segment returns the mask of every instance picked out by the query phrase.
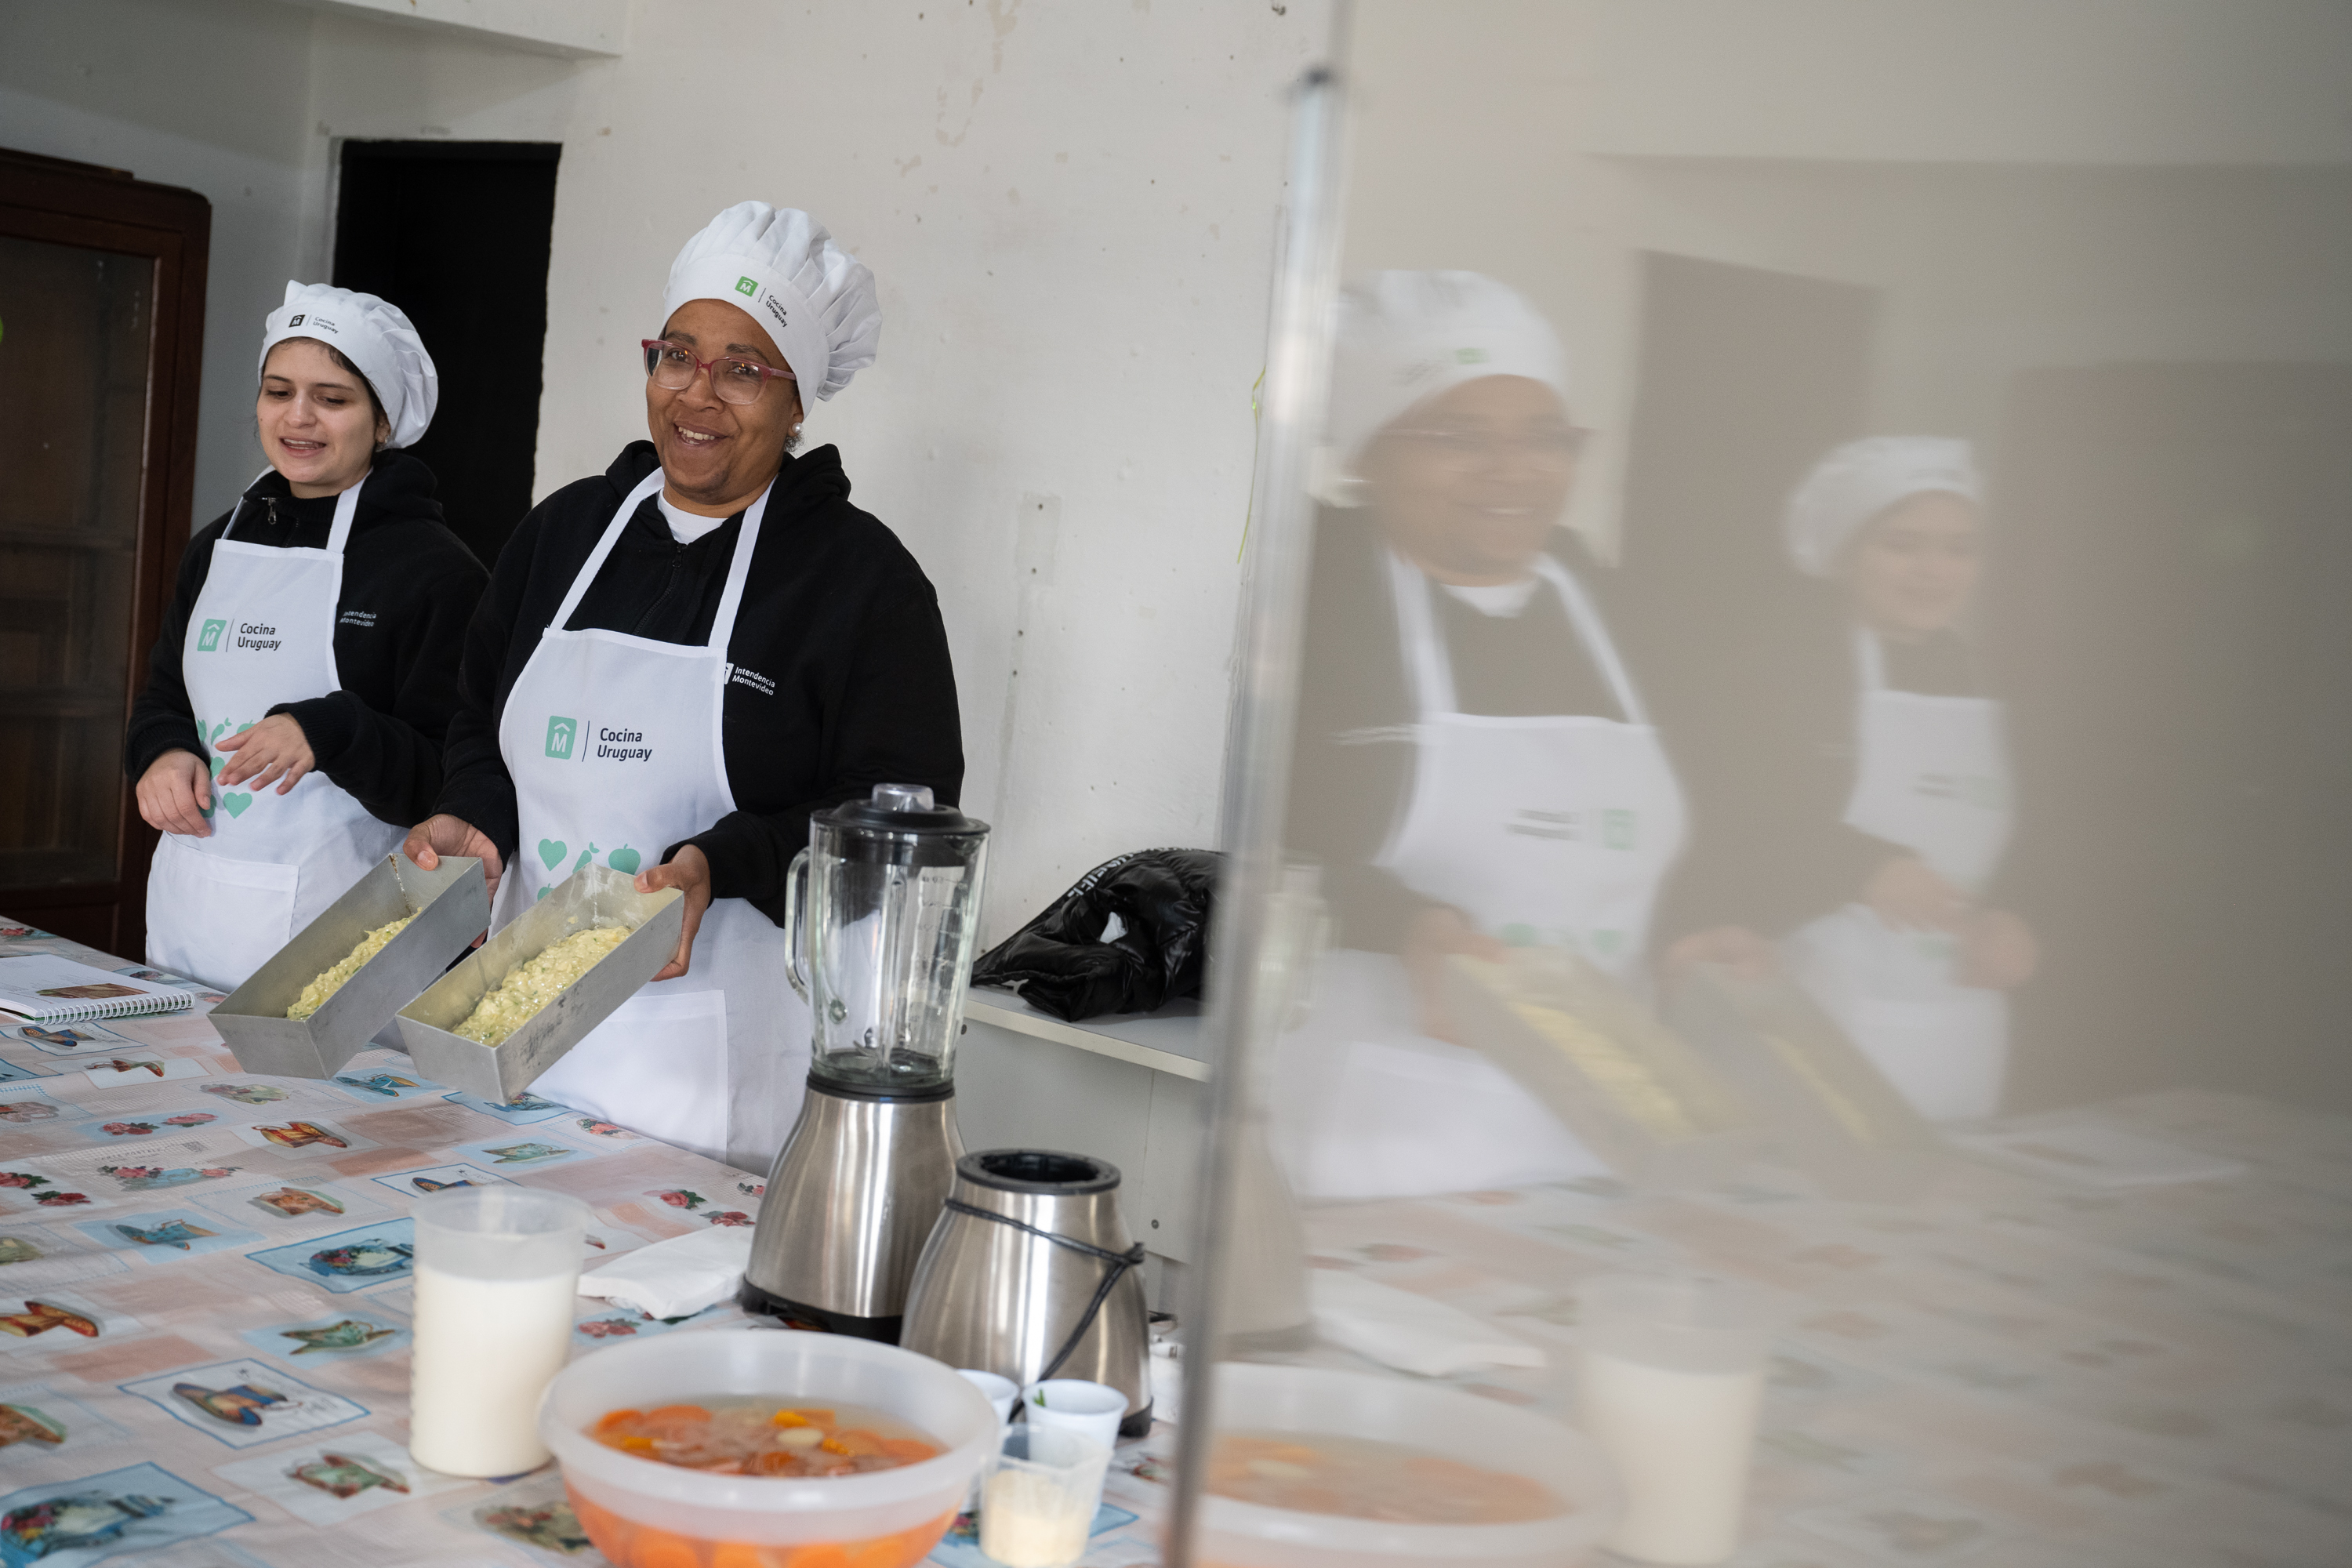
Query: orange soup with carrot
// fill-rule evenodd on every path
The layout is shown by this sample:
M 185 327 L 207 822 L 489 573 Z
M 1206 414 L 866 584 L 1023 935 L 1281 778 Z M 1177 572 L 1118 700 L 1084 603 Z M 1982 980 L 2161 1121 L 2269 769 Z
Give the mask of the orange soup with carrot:
M 1473 1466 L 1438 1452 L 1378 1440 L 1333 1435 L 1244 1432 L 1223 1434 L 1213 1446 L 1206 1485 L 1208 1492 L 1255 1505 L 1301 1512 L 1413 1524 L 1462 1525 L 1517 1523 L 1547 1519 L 1569 1511 L 1569 1505 L 1549 1489 L 1529 1477 Z
M 833 1477 L 894 1468 L 934 1458 L 943 1450 L 928 1435 L 887 1413 L 866 1407 L 751 1402 L 736 1397 L 609 1412 L 586 1429 L 588 1435 L 610 1447 L 663 1463 L 712 1473 L 798 1479 Z

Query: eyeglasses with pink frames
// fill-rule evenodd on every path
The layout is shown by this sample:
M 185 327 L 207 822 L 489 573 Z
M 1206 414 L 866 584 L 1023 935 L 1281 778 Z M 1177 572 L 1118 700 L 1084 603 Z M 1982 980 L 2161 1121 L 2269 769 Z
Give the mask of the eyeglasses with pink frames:
M 647 374 L 656 385 L 671 391 L 687 389 L 699 372 L 709 371 L 715 394 L 724 402 L 747 405 L 759 400 L 769 380 L 796 381 L 793 372 L 737 356 L 723 356 L 707 361 L 699 360 L 688 346 L 667 340 L 641 340 Z

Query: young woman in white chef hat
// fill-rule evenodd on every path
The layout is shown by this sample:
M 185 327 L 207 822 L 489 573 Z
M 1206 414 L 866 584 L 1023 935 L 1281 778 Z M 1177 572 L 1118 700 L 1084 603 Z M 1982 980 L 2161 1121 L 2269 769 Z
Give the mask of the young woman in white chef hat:
M 238 984 L 402 840 L 404 829 L 439 793 L 444 731 L 457 702 L 457 663 L 465 628 L 488 574 L 443 521 L 432 471 L 408 450 L 430 425 L 438 389 L 433 362 L 405 315 L 377 296 L 289 281 L 282 305 L 267 318 L 259 359 L 256 428 L 270 467 L 223 517 L 191 539 L 126 738 L 125 760 L 142 819 L 163 833 L 148 876 L 147 961 L 227 990 Z
M 2015 793 L 2000 700 L 1990 695 L 1968 629 L 1984 564 L 1984 485 L 1967 441 L 1934 437 L 1878 437 L 1850 442 L 1826 455 L 1789 498 L 1782 526 L 1791 563 L 1831 590 L 1836 605 L 1776 658 L 1755 664 L 1756 689 L 1737 706 L 1741 734 L 1719 753 L 1739 759 L 1730 776 L 1708 781 L 1718 832 L 1694 873 L 1696 913 L 1779 935 L 1781 967 L 1804 985 L 1919 1112 L 1939 1121 L 1989 1117 L 1998 1110 L 2009 1056 L 2007 993 L 2032 975 L 2037 947 L 2026 922 L 1997 904 L 1997 879 L 2012 831 Z M 1675 944 L 1676 957 L 1739 957 L 1741 931 L 1712 931 Z
M 451 727 L 441 799 L 406 842 L 421 865 L 446 852 L 482 857 L 496 886 L 495 919 L 503 924 L 590 859 L 687 896 L 676 959 L 532 1087 L 546 1097 L 747 1169 L 765 1171 L 796 1115 L 810 1055 L 810 1018 L 784 982 L 780 922 L 787 868 L 808 842 L 810 815 L 891 782 L 929 785 L 942 805 L 956 800 L 963 766 L 953 673 L 933 586 L 887 527 L 853 504 L 839 450 L 829 445 L 795 455 L 810 405 L 835 395 L 874 360 L 880 322 L 873 275 L 805 213 L 748 201 L 723 211 L 676 257 L 656 325 L 638 358 L 650 439 L 627 443 L 606 471 L 560 489 L 521 521 L 467 635 L 463 707 Z
M 1498 960 L 1509 945 L 1557 946 L 1640 985 L 1654 906 L 1686 836 L 1684 800 L 1673 769 L 1594 598 L 1595 565 L 1561 522 L 1585 433 L 1573 423 L 1563 348 L 1549 324 L 1509 288 L 1473 272 L 1386 272 L 1343 292 L 1332 378 L 1328 452 L 1340 472 L 1318 526 L 1308 599 L 1287 847 L 1318 861 L 1336 931 L 1311 1017 L 1278 1056 L 1274 1125 L 1278 1152 L 1297 1188 L 1313 1196 L 1370 1197 L 1567 1179 L 1603 1168 L 1532 1098 L 1478 1052 L 1449 1042 L 1443 962 L 1453 953 Z

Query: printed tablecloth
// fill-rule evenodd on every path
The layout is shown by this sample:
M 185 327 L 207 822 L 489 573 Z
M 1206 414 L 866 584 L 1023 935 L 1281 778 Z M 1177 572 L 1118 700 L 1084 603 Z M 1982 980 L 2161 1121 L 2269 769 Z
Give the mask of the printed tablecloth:
M 1928 1198 L 1905 1206 L 1834 1203 L 1770 1173 L 1704 1196 L 1634 1197 L 1607 1180 L 1438 1199 L 1316 1207 L 1305 1215 L 1316 1268 L 1353 1270 L 1475 1313 L 1545 1351 L 1543 1368 L 1464 1373 L 1448 1381 L 1486 1398 L 1569 1414 L 1580 1279 L 1632 1266 L 1697 1267 L 1757 1280 L 1797 1305 L 1770 1382 L 1741 1568 L 1853 1568 L 1886 1563 L 2344 1568 L 2352 1544 L 2352 1121 L 2230 1096 L 2179 1090 L 2008 1128 L 2009 1142 L 2063 1152 L 2071 1131 L 2122 1130 L 2216 1162 L 2215 1179 L 2117 1191 L 1967 1162 Z M 597 1212 L 588 1265 L 659 1238 L 757 1218 L 762 1180 L 543 1101 L 500 1108 L 420 1081 L 397 1053 L 368 1051 L 331 1083 L 240 1073 L 200 1014 L 52 1028 L 8 1021 L 0 1041 L 0 1568 L 148 1562 L 179 1568 L 596 1564 L 551 1470 L 494 1485 L 422 1472 L 405 1455 L 409 1206 L 441 1184 L 501 1181 L 572 1192 Z M 1119 1450 L 1087 1568 L 1153 1563 L 1171 1427 Z M 583 1298 L 575 1353 L 635 1334 L 757 1328 L 730 1304 L 673 1325 Z M 0 952 L 49 951 L 126 973 L 138 966 L 22 928 L 0 928 Z M 985 1568 L 975 1545 L 951 1535 L 931 1558 L 949 1568 Z M 1328 1348 L 1296 1359 L 1362 1366 Z

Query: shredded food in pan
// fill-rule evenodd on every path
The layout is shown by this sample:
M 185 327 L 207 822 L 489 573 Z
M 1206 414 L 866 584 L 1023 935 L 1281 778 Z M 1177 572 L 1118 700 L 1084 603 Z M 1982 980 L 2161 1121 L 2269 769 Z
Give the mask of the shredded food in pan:
M 618 926 L 586 929 L 563 938 L 513 970 L 498 987 L 487 994 L 454 1033 L 492 1047 L 500 1044 L 630 936 L 631 929 Z
M 286 1016 L 293 1021 L 306 1020 L 416 917 L 412 914 L 370 931 L 348 955 L 310 981 Z

